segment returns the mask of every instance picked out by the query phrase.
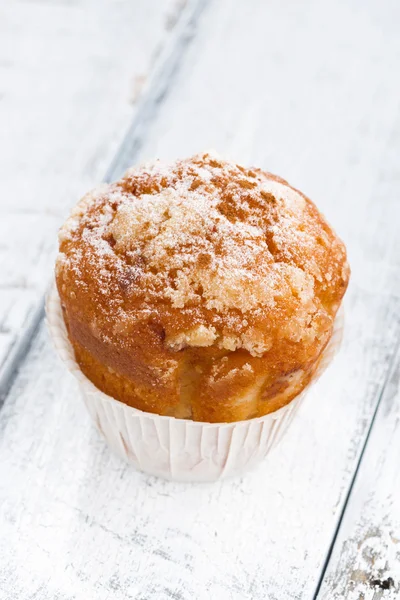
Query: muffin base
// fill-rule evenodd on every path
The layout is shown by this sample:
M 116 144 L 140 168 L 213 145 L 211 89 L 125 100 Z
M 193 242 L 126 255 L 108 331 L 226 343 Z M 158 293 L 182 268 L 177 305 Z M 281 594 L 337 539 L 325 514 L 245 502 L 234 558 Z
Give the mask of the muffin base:
M 330 363 L 340 346 L 343 329 L 343 314 L 341 310 L 336 318 L 332 336 L 320 360 L 311 382 L 296 398 L 282 408 L 262 417 L 229 423 L 208 423 L 175 418 L 141 411 L 118 401 L 102 392 L 84 375 L 75 359 L 73 347 L 68 337 L 57 290 L 54 285 L 46 300 L 46 317 L 52 339 L 59 356 L 77 380 L 87 409 L 98 429 L 114 452 L 144 472 L 174 481 L 208 482 L 239 475 L 258 463 L 279 443 L 305 398 L 310 387 L 319 377 Z

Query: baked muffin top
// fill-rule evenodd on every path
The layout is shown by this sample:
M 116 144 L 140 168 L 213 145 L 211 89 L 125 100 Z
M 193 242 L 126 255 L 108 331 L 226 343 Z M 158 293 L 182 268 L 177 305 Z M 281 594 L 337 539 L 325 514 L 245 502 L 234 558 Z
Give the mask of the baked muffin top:
M 216 347 L 232 351 L 242 348 L 254 356 L 262 356 L 278 344 L 286 343 L 311 346 L 329 330 L 348 281 L 349 271 L 344 246 L 309 199 L 282 179 L 259 169 L 245 168 L 208 152 L 167 166 L 158 161 L 130 169 L 120 181 L 100 187 L 83 198 L 60 231 L 60 252 L 57 263 L 57 272 L 67 282 L 70 300 L 75 301 L 79 310 L 89 311 L 93 326 L 103 337 L 128 339 L 137 321 L 151 322 L 162 330 L 163 344 L 173 352 L 189 347 Z

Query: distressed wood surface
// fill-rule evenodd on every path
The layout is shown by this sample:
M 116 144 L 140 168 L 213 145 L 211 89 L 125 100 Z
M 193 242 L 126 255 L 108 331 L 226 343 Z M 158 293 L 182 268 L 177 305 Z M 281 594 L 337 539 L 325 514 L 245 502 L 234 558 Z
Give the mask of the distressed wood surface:
M 141 2 L 103 0 L 55 1 L 0 0 L 0 267 L 0 384 L 12 367 L 25 337 L 29 337 L 40 313 L 43 295 L 53 263 L 57 229 L 76 200 L 102 178 L 132 118 L 142 89 L 149 78 L 158 56 L 171 35 L 185 2 L 177 0 L 153 0 Z
M 398 352 L 390 378 L 385 390 L 354 485 L 339 532 L 335 549 L 328 567 L 325 580 L 318 598 L 322 600 L 361 600 L 397 599 L 400 594 L 400 402 L 400 352 Z
M 318 591 L 325 599 L 350 588 L 352 558 L 357 566 L 357 544 L 350 542 L 364 525 L 359 516 L 366 504 L 365 486 L 374 487 L 365 462 L 376 451 L 381 458 L 377 468 L 392 473 L 384 440 L 394 423 L 382 417 L 394 387 L 395 355 L 400 335 L 399 191 L 400 113 L 398 72 L 400 53 L 398 34 L 399 6 L 394 2 L 290 2 L 210 2 L 167 95 L 154 108 L 151 118 L 139 129 L 114 168 L 115 173 L 137 158 L 180 156 L 209 147 L 282 174 L 316 200 L 347 243 L 353 275 L 346 301 L 346 331 L 340 355 L 311 393 L 281 446 L 255 471 L 240 479 L 211 485 L 172 484 L 138 473 L 112 456 L 92 426 L 77 393 L 76 386 L 52 352 L 43 324 L 0 414 L 0 587 L 6 598 L 71 599 L 227 599 L 311 600 Z M 379 524 L 394 505 L 376 493 L 373 522 Z M 349 541 L 349 565 L 338 564 L 344 541 Z M 384 478 L 385 494 L 394 496 L 396 479 Z M 364 447 L 382 393 L 383 401 L 364 452 Z M 340 521 L 337 547 L 329 554 Z M 352 483 L 361 457 L 361 463 L 354 489 Z M 328 569 L 324 580 L 325 562 L 330 558 Z

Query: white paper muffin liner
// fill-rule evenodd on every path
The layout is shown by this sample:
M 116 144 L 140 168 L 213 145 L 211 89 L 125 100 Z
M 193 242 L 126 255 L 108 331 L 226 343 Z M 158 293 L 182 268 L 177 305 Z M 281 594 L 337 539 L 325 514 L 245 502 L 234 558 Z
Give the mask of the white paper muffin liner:
M 334 357 L 340 345 L 343 328 L 343 312 L 336 318 L 333 335 L 321 359 L 312 381 L 302 393 L 284 407 L 263 417 L 231 423 L 204 423 L 147 413 L 131 407 L 103 393 L 84 375 L 75 359 L 73 348 L 68 337 L 57 290 L 54 285 L 47 298 L 46 305 L 47 322 L 56 350 L 70 372 L 76 377 L 88 411 L 99 430 L 111 448 L 124 459 L 142 471 L 171 480 L 207 482 L 241 474 L 264 458 L 282 439 L 311 386 L 319 377 Z

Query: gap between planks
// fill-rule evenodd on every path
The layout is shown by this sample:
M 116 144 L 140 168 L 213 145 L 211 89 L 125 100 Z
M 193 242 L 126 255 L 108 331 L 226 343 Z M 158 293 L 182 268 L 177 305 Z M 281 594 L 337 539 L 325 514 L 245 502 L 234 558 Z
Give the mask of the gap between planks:
M 199 17 L 211 0 L 190 0 L 176 27 L 175 34 L 166 45 L 139 102 L 134 119 L 115 157 L 106 173 L 104 181 L 108 183 L 120 177 L 125 170 L 131 166 L 136 160 L 150 124 L 155 117 L 162 102 L 169 92 L 175 82 L 175 78 L 189 45 L 195 35 Z
M 371 435 L 375 425 L 382 401 L 385 396 L 388 387 L 390 383 L 399 360 L 400 360 L 400 335 L 395 349 L 392 355 L 385 380 L 379 394 L 374 412 L 363 444 L 360 453 L 341 511 L 338 519 L 336 528 L 322 568 L 320 576 L 313 596 L 313 600 L 318 600 L 322 588 L 325 582 L 325 579 L 336 544 L 338 540 L 345 514 L 351 498 L 364 456 L 366 452 Z

